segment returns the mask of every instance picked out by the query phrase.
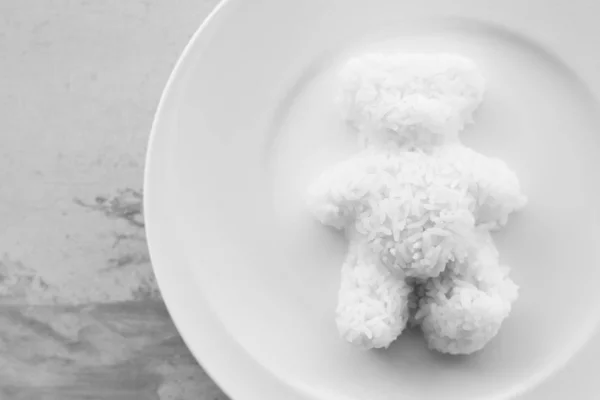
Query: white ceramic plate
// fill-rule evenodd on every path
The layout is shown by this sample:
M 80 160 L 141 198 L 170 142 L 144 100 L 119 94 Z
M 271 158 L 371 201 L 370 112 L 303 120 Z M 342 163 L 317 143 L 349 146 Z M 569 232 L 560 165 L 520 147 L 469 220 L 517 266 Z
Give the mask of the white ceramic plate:
M 595 332 L 599 316 L 600 248 L 597 244 L 600 156 L 598 97 L 600 90 L 600 26 L 597 22 L 600 4 L 592 1 L 499 0 L 230 0 L 219 6 L 191 41 L 170 79 L 158 111 L 149 147 L 145 184 L 145 206 L 151 255 L 162 293 L 174 320 L 189 347 L 210 374 L 234 399 L 380 399 L 500 399 L 515 395 L 527 400 L 590 399 L 598 399 L 594 372 L 600 365 L 600 338 Z M 352 151 L 353 140 L 341 126 L 332 103 L 332 83 L 336 68 L 350 52 L 391 46 L 400 49 L 423 51 L 455 51 L 476 60 L 488 80 L 489 90 L 474 127 L 465 134 L 465 142 L 481 152 L 502 157 L 517 171 L 531 203 L 497 239 L 504 259 L 513 267 L 513 277 L 521 287 L 521 297 L 498 337 L 483 351 L 471 357 L 445 357 L 428 351 L 419 336 L 406 334 L 387 351 L 361 352 L 339 340 L 333 320 L 339 271 L 344 244 L 340 237 L 313 222 L 302 204 L 306 186 L 321 170 Z

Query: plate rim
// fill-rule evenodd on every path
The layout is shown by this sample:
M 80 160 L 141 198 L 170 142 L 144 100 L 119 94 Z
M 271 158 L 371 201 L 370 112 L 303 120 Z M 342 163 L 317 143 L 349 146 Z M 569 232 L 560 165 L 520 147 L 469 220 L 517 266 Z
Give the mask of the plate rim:
M 289 392 L 282 389 L 282 385 L 277 385 L 276 378 L 266 371 L 254 360 L 237 347 L 235 341 L 227 338 L 229 334 L 224 328 L 218 329 L 220 322 L 210 314 L 210 310 L 204 310 L 205 321 L 214 322 L 206 324 L 201 330 L 197 330 L 182 310 L 186 305 L 180 294 L 175 282 L 171 280 L 166 266 L 162 266 L 172 255 L 165 255 L 162 248 L 158 245 L 160 238 L 159 230 L 153 222 L 159 206 L 152 194 L 156 190 L 152 179 L 156 157 L 159 132 L 169 108 L 169 103 L 174 94 L 174 88 L 192 54 L 192 50 L 209 25 L 214 22 L 215 17 L 223 11 L 234 0 L 219 0 L 191 37 L 180 54 L 165 84 L 156 109 L 147 144 L 143 181 L 143 205 L 146 224 L 145 228 L 152 267 L 164 303 L 173 323 L 185 344 L 200 366 L 225 394 L 234 399 L 264 399 L 266 385 L 270 385 L 272 394 L 291 396 Z M 226 370 L 217 366 L 220 358 L 235 359 L 237 361 L 228 363 Z M 222 340 L 218 349 L 220 354 L 216 354 L 214 345 L 210 345 L 219 336 Z M 193 311 L 201 312 L 197 305 Z M 197 336 L 203 336 L 199 341 Z M 192 335 L 197 337 L 192 340 Z M 224 357 L 227 352 L 229 357 Z

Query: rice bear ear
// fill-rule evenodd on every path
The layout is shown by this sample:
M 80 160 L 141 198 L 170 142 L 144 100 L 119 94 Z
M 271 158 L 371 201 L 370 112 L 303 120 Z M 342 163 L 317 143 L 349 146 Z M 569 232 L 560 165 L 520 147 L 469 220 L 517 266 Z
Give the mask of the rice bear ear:
M 433 144 L 456 140 L 460 131 L 473 120 L 473 114 L 482 101 L 485 89 L 485 81 L 474 62 L 461 56 L 450 54 L 432 54 L 374 53 L 350 59 L 342 68 L 340 73 L 341 89 L 338 97 L 344 119 L 360 133 L 366 141 L 393 141 L 399 144 Z

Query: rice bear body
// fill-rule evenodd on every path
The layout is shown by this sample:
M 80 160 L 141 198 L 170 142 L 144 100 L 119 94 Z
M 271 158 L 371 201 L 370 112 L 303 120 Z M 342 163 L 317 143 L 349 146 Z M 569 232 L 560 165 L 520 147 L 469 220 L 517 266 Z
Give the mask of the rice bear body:
M 343 231 L 348 239 L 348 252 L 343 266 L 337 309 L 337 323 L 341 336 L 348 341 L 365 348 L 388 347 L 409 323 L 420 325 L 430 347 L 438 351 L 455 354 L 471 353 L 480 349 L 496 335 L 517 296 L 517 287 L 508 276 L 508 268 L 502 266 L 489 231 L 503 227 L 510 213 L 523 207 L 526 201 L 516 176 L 503 161 L 482 155 L 460 143 L 458 133 L 469 122 L 483 97 L 484 82 L 473 62 L 460 56 L 448 55 L 392 55 L 368 55 L 349 62 L 341 73 L 343 85 L 341 101 L 345 119 L 358 135 L 364 148 L 361 152 L 325 171 L 309 188 L 309 205 L 314 215 L 321 223 Z

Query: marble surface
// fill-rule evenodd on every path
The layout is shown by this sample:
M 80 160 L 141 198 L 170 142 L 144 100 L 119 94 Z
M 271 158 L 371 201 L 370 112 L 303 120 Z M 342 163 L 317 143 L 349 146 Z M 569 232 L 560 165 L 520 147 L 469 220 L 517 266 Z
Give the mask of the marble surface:
M 164 307 L 153 276 L 145 241 L 142 201 L 142 175 L 146 143 L 158 99 L 174 63 L 193 32 L 215 5 L 217 0 L 1 0 L 0 9 L 0 147 L 0 400 L 148 400 L 222 400 L 227 398 L 198 365 L 183 344 Z

